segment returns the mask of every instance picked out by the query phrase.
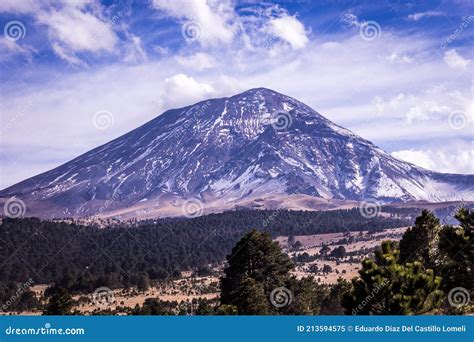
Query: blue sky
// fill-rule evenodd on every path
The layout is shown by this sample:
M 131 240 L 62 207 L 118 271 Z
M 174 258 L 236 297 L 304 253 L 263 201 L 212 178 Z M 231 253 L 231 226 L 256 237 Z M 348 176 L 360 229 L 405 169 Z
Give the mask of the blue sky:
M 56 1 L 2 0 L 0 4 L 0 25 L 4 28 L 0 40 L 0 99 L 1 127 L 0 136 L 1 188 L 59 165 L 146 122 L 170 108 L 187 105 L 209 97 L 228 96 L 253 87 L 267 87 L 299 99 L 333 121 L 372 141 L 391 154 L 424 167 L 443 172 L 473 173 L 474 97 L 473 67 L 474 5 L 472 1 L 283 1 L 279 2 L 190 0 L 186 1 L 155 0 L 145 1 Z

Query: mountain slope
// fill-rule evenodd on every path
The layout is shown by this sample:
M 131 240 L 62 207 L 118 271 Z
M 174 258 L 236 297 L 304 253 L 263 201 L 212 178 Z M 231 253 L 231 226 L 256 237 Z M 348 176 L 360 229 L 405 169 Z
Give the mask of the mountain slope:
M 172 207 L 182 200 L 193 198 L 216 208 L 231 208 L 247 201 L 272 195 L 279 196 L 298 195 L 337 200 L 357 200 L 376 199 L 388 202 L 418 200 L 431 201 L 474 200 L 474 175 L 457 175 L 436 173 L 393 158 L 370 142 L 331 122 L 304 104 L 292 98 L 264 88 L 257 88 L 228 98 L 214 99 L 179 109 L 170 110 L 142 126 L 104 145 L 94 149 L 52 170 L 21 182 L 1 191 L 0 196 L 5 198 L 16 196 L 26 203 L 27 215 L 50 216 L 86 216 L 111 212 L 120 213 L 131 207 L 135 210 L 149 211 Z

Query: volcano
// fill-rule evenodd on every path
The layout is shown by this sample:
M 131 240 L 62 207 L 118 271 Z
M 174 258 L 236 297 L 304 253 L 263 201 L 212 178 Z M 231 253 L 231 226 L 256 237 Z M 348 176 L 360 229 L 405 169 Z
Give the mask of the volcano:
M 474 175 L 461 175 L 437 173 L 394 158 L 370 142 L 330 121 L 308 106 L 293 98 L 265 88 L 255 88 L 231 97 L 206 100 L 184 108 L 168 110 L 151 121 L 120 137 L 88 152 L 58 167 L 2 190 L 0 194 L 4 201 L 14 197 L 24 202 L 27 216 L 52 217 L 74 217 L 123 215 L 133 217 L 177 216 L 191 212 L 191 217 L 196 211 L 214 212 L 242 207 L 267 208 L 279 207 L 311 209 L 343 202 L 375 200 L 384 203 L 415 201 L 436 202 L 462 200 L 474 200 Z

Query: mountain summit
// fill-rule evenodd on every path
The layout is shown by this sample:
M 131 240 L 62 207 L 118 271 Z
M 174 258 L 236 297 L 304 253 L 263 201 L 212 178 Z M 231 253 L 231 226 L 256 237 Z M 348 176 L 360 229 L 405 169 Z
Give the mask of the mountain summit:
M 301 198 L 327 200 L 376 200 L 390 202 L 421 200 L 425 201 L 474 200 L 474 175 L 443 174 L 426 170 L 409 163 L 395 159 L 370 142 L 335 124 L 304 104 L 290 97 L 265 88 L 256 88 L 231 97 L 207 100 L 184 108 L 169 110 L 142 126 L 108 143 L 92 150 L 54 169 L 21 182 L 1 191 L 0 196 L 5 199 L 14 196 L 26 202 L 27 214 L 45 217 L 105 215 L 109 213 L 137 216 L 179 215 L 180 202 L 197 200 L 202 206 L 222 210 L 248 204 L 266 206 L 265 199 L 272 198 L 288 203 Z

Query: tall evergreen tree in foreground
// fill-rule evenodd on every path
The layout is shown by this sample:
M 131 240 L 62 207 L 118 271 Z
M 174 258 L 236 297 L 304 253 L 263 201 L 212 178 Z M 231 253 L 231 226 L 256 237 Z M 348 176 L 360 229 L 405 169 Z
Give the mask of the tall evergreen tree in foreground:
M 253 230 L 242 237 L 232 250 L 231 254 L 227 258 L 227 266 L 224 271 L 224 275 L 221 279 L 221 304 L 228 309 L 234 306 L 238 314 L 262 315 L 269 314 L 314 314 L 318 311 L 321 287 L 311 279 L 305 278 L 299 280 L 289 274 L 293 266 L 287 255 L 283 253 L 279 245 L 271 239 L 269 234 Z
M 428 313 L 439 305 L 442 293 L 439 289 L 441 278 L 434 276 L 433 270 L 424 268 L 421 262 L 417 261 L 403 265 L 399 263 L 399 250 L 395 248 L 392 241 L 384 241 L 380 249 L 376 251 L 374 259 L 367 259 L 363 261 L 359 278 L 352 279 L 352 290 L 344 296 L 342 304 L 346 310 L 346 314 L 363 315 L 414 315 Z
M 447 225 L 441 226 L 438 219 L 431 213 L 425 210 L 417 219 L 414 227 L 406 231 L 400 243 L 400 262 L 407 262 L 417 260 L 421 261 L 425 268 L 432 268 L 436 274 L 442 277 L 441 289 L 447 294 L 445 303 L 445 307 L 450 309 L 457 308 L 457 313 L 464 312 L 472 312 L 472 307 L 467 304 L 454 308 L 448 297 L 451 290 L 461 288 L 466 293 L 473 292 L 474 286 L 474 211 L 466 208 L 460 208 L 454 216 L 459 222 L 459 226 Z M 468 296 L 466 302 L 470 302 Z
M 438 255 L 437 254 L 437 250 L 438 236 L 441 229 L 441 225 L 440 222 L 433 213 L 427 210 L 423 210 L 420 216 L 416 217 L 415 225 L 407 230 L 404 234 L 400 242 L 400 262 L 402 263 L 418 261 L 422 262 L 427 267 L 431 268 L 435 267 Z
M 239 314 L 271 314 L 277 311 L 270 301 L 269 296 L 273 290 L 280 287 L 284 287 L 289 278 L 289 272 L 293 266 L 287 255 L 282 252 L 278 244 L 273 242 L 269 234 L 260 232 L 253 230 L 242 237 L 232 250 L 231 254 L 227 258 L 228 265 L 224 271 L 225 275 L 221 280 L 221 303 L 225 305 L 232 305 L 236 307 Z
M 454 216 L 460 223 L 460 227 L 455 227 L 450 225 L 446 226 L 440 231 L 439 246 L 442 262 L 439 267 L 439 271 L 443 277 L 443 289 L 447 292 L 451 289 L 457 287 L 462 287 L 469 291 L 474 291 L 474 211 L 464 208 L 460 208 Z

